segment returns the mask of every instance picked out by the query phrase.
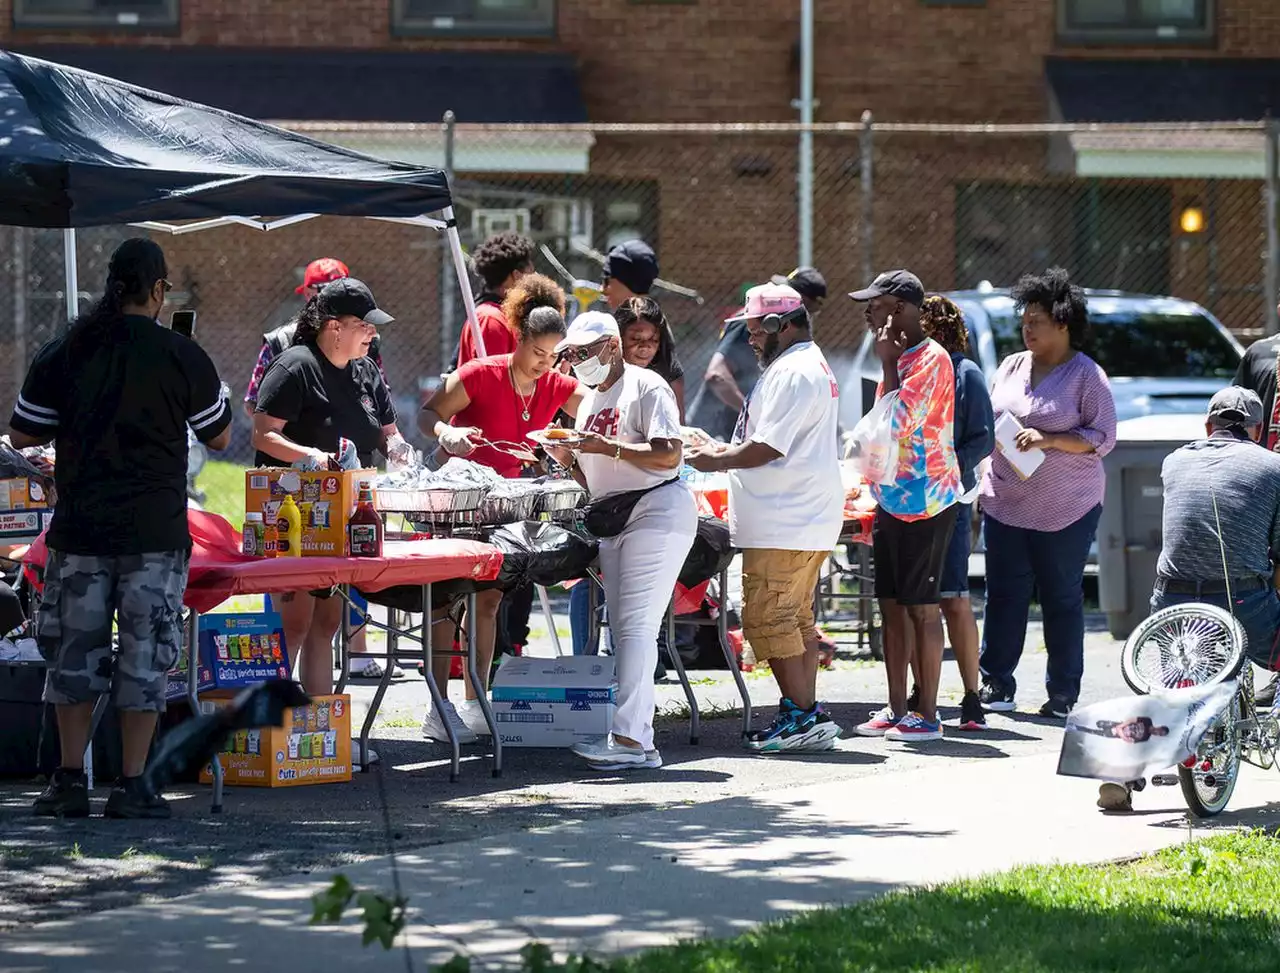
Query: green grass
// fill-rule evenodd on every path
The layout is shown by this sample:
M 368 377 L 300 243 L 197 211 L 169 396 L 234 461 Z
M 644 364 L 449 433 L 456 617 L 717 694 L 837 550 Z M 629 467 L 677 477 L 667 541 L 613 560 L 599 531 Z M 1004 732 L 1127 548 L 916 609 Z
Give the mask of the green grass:
M 1070 866 L 1027 868 L 987 878 L 948 884 L 934 889 L 897 893 L 845 908 L 808 913 L 729 940 L 695 942 L 599 964 L 574 960 L 566 967 L 545 965 L 546 952 L 525 969 L 607 970 L 613 973 L 960 973 L 1202 973 L 1215 969 L 1240 973 L 1270 973 L 1280 967 L 1280 844 L 1274 836 L 1258 832 L 1222 835 L 1177 847 L 1138 862 L 1100 867 Z
M 222 516 L 228 520 L 239 530 L 244 520 L 245 468 L 238 464 L 224 461 L 210 460 L 201 472 L 197 482 L 198 488 L 206 493 L 205 509 Z

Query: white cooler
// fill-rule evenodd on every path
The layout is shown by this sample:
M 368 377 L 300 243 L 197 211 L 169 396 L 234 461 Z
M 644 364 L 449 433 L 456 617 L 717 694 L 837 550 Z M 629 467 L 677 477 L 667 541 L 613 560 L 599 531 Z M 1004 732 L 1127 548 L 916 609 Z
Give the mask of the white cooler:
M 577 656 L 546 658 L 507 656 L 492 681 L 491 702 L 502 745 L 506 747 L 534 747 L 567 748 L 578 742 L 597 739 L 610 733 L 616 704 L 615 659 L 605 656 Z

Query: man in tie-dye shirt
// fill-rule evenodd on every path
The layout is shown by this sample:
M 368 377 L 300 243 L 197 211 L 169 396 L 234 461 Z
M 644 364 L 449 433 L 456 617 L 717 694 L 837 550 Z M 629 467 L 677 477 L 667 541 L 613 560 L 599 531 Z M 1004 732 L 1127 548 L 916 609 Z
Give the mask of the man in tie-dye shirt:
M 925 293 L 919 278 L 907 270 L 883 272 L 869 287 L 850 295 L 854 300 L 867 302 L 866 315 L 885 374 L 877 397 L 895 395 L 891 424 L 899 447 L 897 471 L 893 484 L 871 486 L 878 504 L 873 531 L 875 591 L 881 609 L 889 705 L 856 728 L 858 734 L 910 742 L 940 739 L 942 732 L 936 706 L 944 643 L 940 607 L 941 568 L 953 531 L 962 479 L 954 448 L 955 381 L 950 355 L 942 346 L 924 335 L 919 319 Z M 919 698 L 917 711 L 907 712 L 908 673 L 913 647 L 917 656 Z

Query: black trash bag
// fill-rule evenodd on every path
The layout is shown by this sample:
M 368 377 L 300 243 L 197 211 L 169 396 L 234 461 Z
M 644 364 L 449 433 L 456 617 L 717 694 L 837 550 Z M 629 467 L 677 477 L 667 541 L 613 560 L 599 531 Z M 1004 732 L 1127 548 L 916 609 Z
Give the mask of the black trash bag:
M 417 614 L 423 612 L 423 587 L 419 585 L 399 585 L 373 592 L 356 589 L 368 602 L 395 610 Z M 432 607 L 433 612 L 449 608 L 467 595 L 481 589 L 476 582 L 469 578 L 444 580 L 433 584 L 431 589 Z
M 598 541 L 587 539 L 560 526 L 546 522 L 526 521 L 500 527 L 492 532 L 488 541 L 503 553 L 503 562 L 497 579 L 487 586 L 504 591 L 510 591 L 529 583 L 546 587 L 586 576 L 588 568 L 595 562 L 598 554 Z
M 709 516 L 701 516 L 698 521 L 696 537 L 678 577 L 679 583 L 686 588 L 692 588 L 720 574 L 730 563 L 736 552 L 731 544 L 729 526 L 722 520 Z
M 273 680 L 250 687 L 238 694 L 230 704 L 211 713 L 198 715 L 174 728 L 162 738 L 143 775 L 142 784 L 147 793 L 159 794 L 166 784 L 187 771 L 201 768 L 222 750 L 226 740 L 236 730 L 283 726 L 285 709 L 310 704 L 311 699 L 298 683 L 288 680 Z

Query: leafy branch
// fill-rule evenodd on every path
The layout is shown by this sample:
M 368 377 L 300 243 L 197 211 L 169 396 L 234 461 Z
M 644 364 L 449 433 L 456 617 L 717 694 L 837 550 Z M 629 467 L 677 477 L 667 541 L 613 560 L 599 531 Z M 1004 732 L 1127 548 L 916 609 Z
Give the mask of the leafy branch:
M 338 873 L 329 888 L 312 896 L 313 912 L 309 925 L 332 925 L 340 923 L 346 911 L 354 899 L 361 912 L 363 922 L 362 945 L 367 946 L 376 940 L 386 950 L 390 950 L 396 938 L 403 930 L 406 924 L 407 897 L 401 896 L 388 897 L 382 893 L 358 890 L 343 874 Z

